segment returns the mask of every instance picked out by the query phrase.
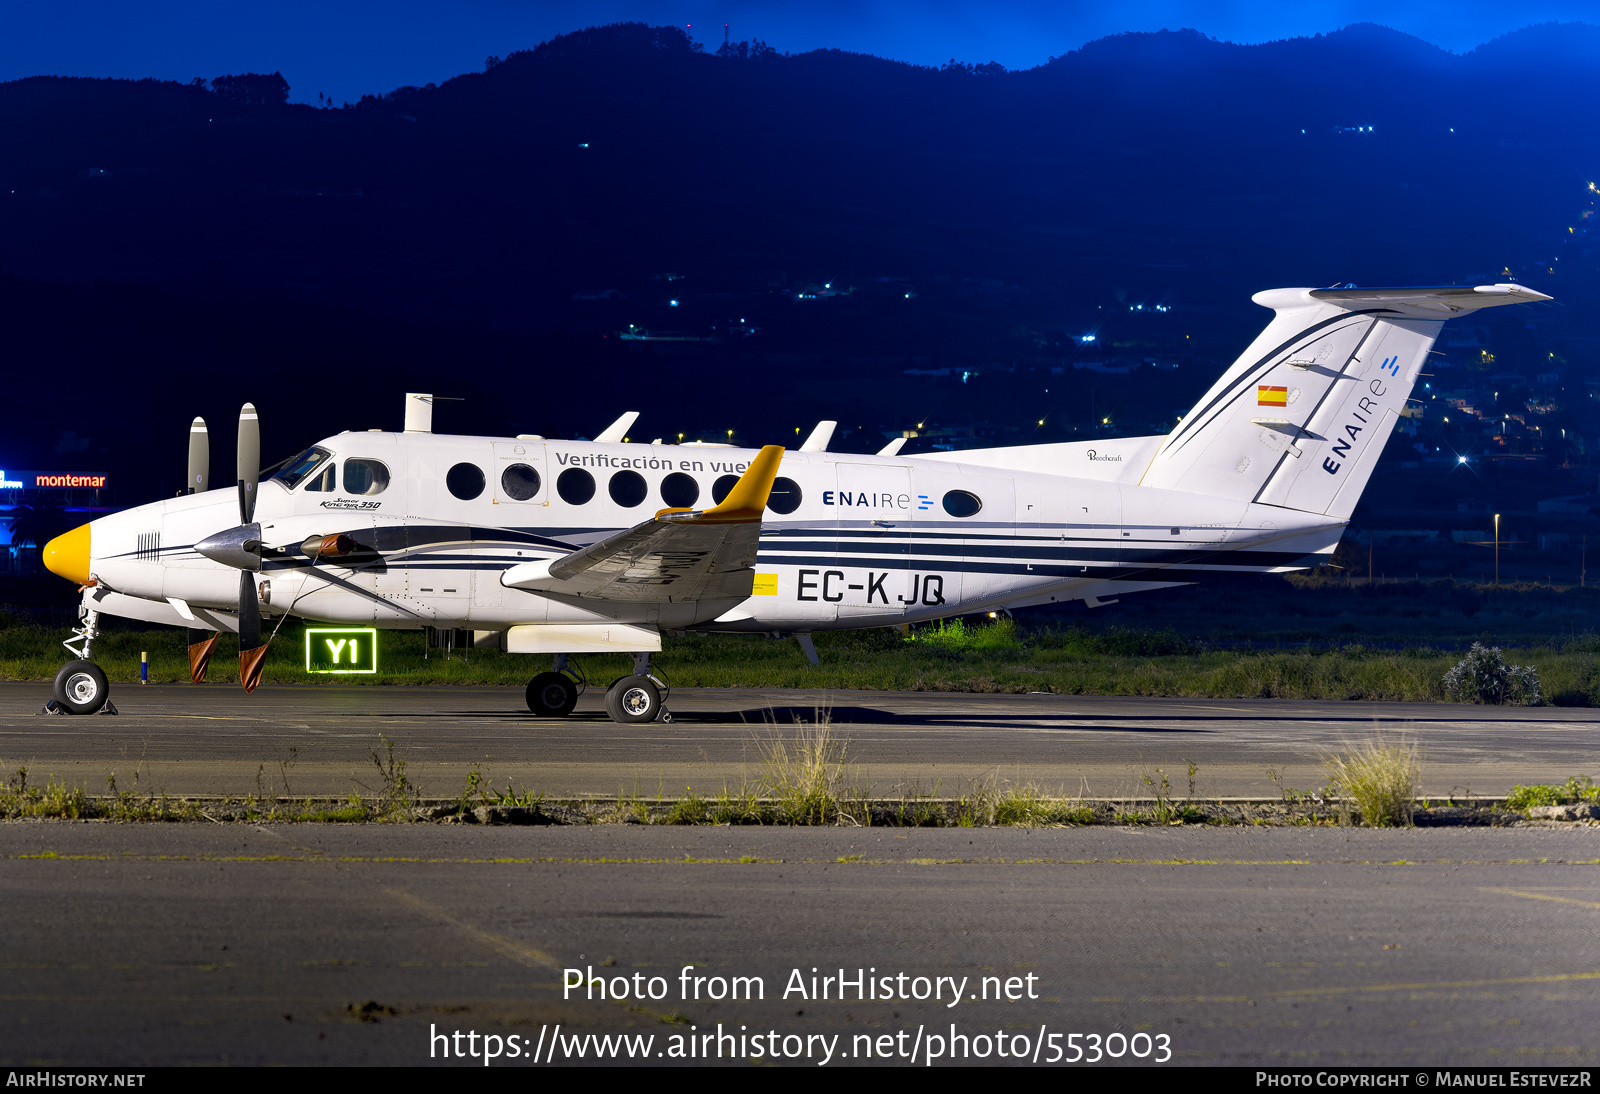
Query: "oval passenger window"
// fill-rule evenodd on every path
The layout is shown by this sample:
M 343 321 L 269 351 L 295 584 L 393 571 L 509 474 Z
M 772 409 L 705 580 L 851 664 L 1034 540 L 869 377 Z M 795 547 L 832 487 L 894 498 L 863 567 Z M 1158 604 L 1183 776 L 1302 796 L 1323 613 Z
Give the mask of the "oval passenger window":
M 774 481 L 767 505 L 770 510 L 781 515 L 793 514 L 799 507 L 803 497 L 801 489 L 797 483 L 787 477 L 778 477 Z
M 726 498 L 738 481 L 738 476 L 729 474 L 719 477 L 713 485 L 712 492 L 714 503 L 720 505 Z
M 981 499 L 974 494 L 961 490 L 953 490 L 946 493 L 943 498 L 943 507 L 948 514 L 954 517 L 963 518 L 972 516 L 978 513 L 982 507 Z
M 692 508 L 699 498 L 700 488 L 698 483 L 693 477 L 681 472 L 674 472 L 663 479 L 660 486 L 661 497 L 666 506 L 673 508 Z
M 642 503 L 648 494 L 648 486 L 643 477 L 636 472 L 629 470 L 624 470 L 613 474 L 608 483 L 608 493 L 614 503 L 626 508 L 632 508 Z
M 483 492 L 486 482 L 484 474 L 480 468 L 473 464 L 462 462 L 451 467 L 446 476 L 446 484 L 449 491 L 454 497 L 463 500 L 473 500 Z
M 389 484 L 390 477 L 387 467 L 376 459 L 346 459 L 343 469 L 343 484 L 345 494 L 372 495 L 381 494 Z
M 509 466 L 503 471 L 501 481 L 502 489 L 506 496 L 517 501 L 526 501 L 537 495 L 540 489 L 541 481 L 537 470 L 526 464 L 518 463 Z
M 595 494 L 596 486 L 593 476 L 587 471 L 581 468 L 569 468 L 558 475 L 557 490 L 562 500 L 573 505 L 582 505 L 591 500 Z

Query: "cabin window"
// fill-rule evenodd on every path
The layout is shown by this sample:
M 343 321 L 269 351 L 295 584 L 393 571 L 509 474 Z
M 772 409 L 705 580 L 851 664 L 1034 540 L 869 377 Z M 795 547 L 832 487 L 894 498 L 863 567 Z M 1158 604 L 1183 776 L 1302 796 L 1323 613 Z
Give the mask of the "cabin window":
M 286 489 L 294 489 L 316 469 L 331 458 L 331 454 L 328 450 L 317 447 L 313 447 L 291 460 L 271 478 L 282 483 Z
M 767 504 L 768 509 L 781 515 L 793 514 L 799 507 L 803 497 L 800 486 L 791 479 L 784 477 L 777 477 L 774 482 Z
M 530 500 L 538 494 L 541 486 L 541 480 L 538 471 L 527 464 L 517 463 L 507 467 L 502 474 L 501 483 L 504 494 L 513 500 L 520 501 Z
M 583 505 L 592 499 L 596 490 L 595 480 L 589 472 L 581 468 L 568 468 L 558 476 L 557 491 L 562 500 L 573 505 Z
M 336 484 L 336 465 L 330 461 L 324 467 L 314 470 L 307 480 L 305 488 L 307 492 L 334 492 Z
M 961 518 L 970 517 L 977 514 L 982 509 L 982 500 L 974 494 L 964 490 L 953 490 L 946 493 L 943 498 L 943 507 L 948 514 L 954 517 Z
M 724 501 L 738 481 L 738 476 L 730 474 L 719 477 L 713 485 L 712 494 L 714 503 L 719 505 Z
M 608 486 L 608 492 L 614 503 L 625 508 L 636 507 L 644 501 L 648 493 L 648 487 L 644 478 L 636 472 L 629 470 L 624 470 L 611 475 Z
M 698 500 L 700 492 L 700 486 L 694 478 L 682 472 L 674 472 L 663 479 L 660 486 L 661 499 L 668 508 L 692 508 Z
M 449 491 L 453 496 L 461 500 L 473 500 L 483 492 L 486 484 L 485 476 L 482 470 L 473 463 L 462 462 L 451 467 L 446 476 L 446 484 Z
M 390 476 L 387 467 L 377 460 L 358 458 L 353 458 L 345 460 L 342 475 L 345 494 L 364 495 L 373 495 L 380 494 L 389 486 Z

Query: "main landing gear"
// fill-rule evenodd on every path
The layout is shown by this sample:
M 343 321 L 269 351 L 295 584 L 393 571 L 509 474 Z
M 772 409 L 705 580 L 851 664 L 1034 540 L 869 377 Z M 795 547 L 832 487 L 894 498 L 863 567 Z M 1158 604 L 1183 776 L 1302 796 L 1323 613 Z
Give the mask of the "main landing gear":
M 604 701 L 606 711 L 614 722 L 633 724 L 673 720 L 663 706 L 670 690 L 664 682 L 650 671 L 650 653 L 635 653 L 634 658 L 634 674 L 617 679 L 608 689 Z M 586 681 L 570 664 L 568 655 L 557 654 L 552 671 L 539 674 L 530 681 L 527 690 L 527 705 L 534 714 L 545 717 L 563 717 L 571 713 L 579 696 L 586 687 Z
M 567 654 L 556 654 L 554 660 L 553 670 L 535 676 L 529 683 L 526 693 L 526 701 L 529 708 L 535 715 L 546 717 L 565 717 L 574 710 L 578 697 L 586 687 L 586 680 L 569 667 L 569 659 Z
M 86 594 L 79 608 L 79 626 L 74 629 L 74 637 L 63 642 L 67 649 L 77 655 L 77 659 L 64 666 L 56 675 L 53 685 L 53 700 L 43 708 L 46 713 L 84 715 L 99 713 L 114 715 L 118 713 L 115 706 L 109 701 L 109 684 L 103 670 L 91 660 L 93 640 L 98 637 L 98 611 L 92 609 L 90 597 Z

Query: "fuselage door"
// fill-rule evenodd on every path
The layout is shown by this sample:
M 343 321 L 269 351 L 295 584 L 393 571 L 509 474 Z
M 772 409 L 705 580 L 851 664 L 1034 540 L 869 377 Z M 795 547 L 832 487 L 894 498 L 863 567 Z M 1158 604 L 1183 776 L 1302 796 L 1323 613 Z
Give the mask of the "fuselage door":
M 836 486 L 831 502 L 835 518 L 839 565 L 818 575 L 827 588 L 819 588 L 819 594 L 837 602 L 839 619 L 903 614 L 911 597 L 908 570 L 914 503 L 908 468 L 870 464 L 837 463 Z

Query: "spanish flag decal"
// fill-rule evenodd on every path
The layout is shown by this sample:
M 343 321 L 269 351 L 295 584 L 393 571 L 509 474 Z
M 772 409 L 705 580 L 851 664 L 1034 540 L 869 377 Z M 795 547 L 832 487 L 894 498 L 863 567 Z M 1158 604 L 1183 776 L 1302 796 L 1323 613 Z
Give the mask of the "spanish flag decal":
M 1270 406 L 1283 407 L 1287 406 L 1287 388 L 1283 386 L 1274 386 L 1258 385 L 1258 406 Z

